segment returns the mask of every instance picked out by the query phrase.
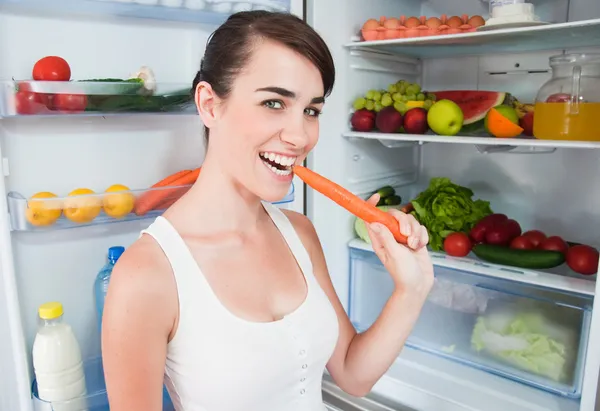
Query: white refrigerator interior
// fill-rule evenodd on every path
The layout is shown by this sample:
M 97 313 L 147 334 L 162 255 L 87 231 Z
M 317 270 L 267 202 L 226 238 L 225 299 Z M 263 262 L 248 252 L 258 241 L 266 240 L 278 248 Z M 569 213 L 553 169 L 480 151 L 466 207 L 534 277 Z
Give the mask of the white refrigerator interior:
M 115 183 L 142 191 L 171 173 L 201 166 L 205 150 L 200 121 L 193 110 L 155 114 L 124 112 L 58 115 L 18 115 L 10 101 L 16 80 L 30 80 L 33 64 L 43 56 L 60 55 L 70 63 L 73 79 L 127 78 L 143 66 L 153 69 L 158 92 L 180 91 L 190 87 L 210 32 L 232 12 L 250 7 L 289 10 L 305 18 L 326 39 L 336 62 L 336 84 L 322 114 L 320 140 L 307 162 L 309 167 L 363 197 L 388 183 L 407 201 L 426 188 L 432 177 L 446 177 L 475 191 L 475 197 L 489 200 L 494 211 L 508 214 L 522 225 L 554 233 L 572 241 L 600 246 L 597 225 L 600 220 L 600 193 L 594 180 L 600 173 L 600 144 L 525 140 L 500 143 L 497 139 L 352 132 L 349 122 L 353 100 L 370 89 L 381 88 L 401 79 L 421 84 L 424 90 L 493 90 L 513 93 L 519 100 L 532 102 L 542 84 L 550 78 L 549 56 L 568 51 L 600 51 L 600 3 L 596 0 L 534 0 L 536 15 L 553 26 L 530 28 L 509 28 L 495 32 L 448 35 L 445 39 L 358 43 L 361 25 L 369 18 L 392 16 L 488 15 L 489 2 L 480 0 L 267 0 L 230 2 L 223 0 L 53 0 L 0 0 L 0 154 L 4 178 L 0 180 L 0 329 L 6 330 L 0 342 L 0 409 L 13 411 L 52 410 L 32 398 L 31 350 L 37 327 L 37 306 L 50 300 L 63 303 L 66 321 L 72 325 L 86 360 L 101 355 L 92 285 L 110 246 L 129 246 L 152 219 L 127 218 L 121 222 L 76 227 L 61 217 L 55 229 L 34 227 L 23 219 L 28 196 L 47 190 L 63 198 L 76 188 L 89 188 L 99 194 Z M 600 362 L 600 311 L 595 304 L 596 277 L 553 275 L 482 264 L 473 258 L 457 259 L 433 253 L 438 282 L 477 291 L 489 307 L 504 299 L 523 305 L 542 304 L 572 320 L 566 325 L 576 353 L 573 378 L 559 382 L 487 363 L 467 352 L 474 314 L 427 304 L 408 345 L 373 391 L 381 404 L 371 400 L 347 409 L 412 409 L 420 411 L 594 411 Z M 334 285 L 355 326 L 361 330 L 374 320 L 390 292 L 389 279 L 367 244 L 356 239 L 353 216 L 320 194 L 294 180 L 294 192 L 282 206 L 306 213 L 313 221 L 321 239 Z M 327 392 L 336 392 L 331 382 L 326 382 Z

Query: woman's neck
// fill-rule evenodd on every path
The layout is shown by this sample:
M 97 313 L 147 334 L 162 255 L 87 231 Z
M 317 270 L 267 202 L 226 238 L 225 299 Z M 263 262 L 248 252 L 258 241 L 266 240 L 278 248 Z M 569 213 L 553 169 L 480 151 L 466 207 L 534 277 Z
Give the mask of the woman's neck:
M 225 174 L 218 162 L 207 157 L 204 162 L 198 179 L 180 203 L 180 207 L 173 207 L 171 214 L 191 225 L 194 232 L 206 233 L 231 232 L 250 234 L 255 232 L 266 215 L 260 199 L 238 184 Z

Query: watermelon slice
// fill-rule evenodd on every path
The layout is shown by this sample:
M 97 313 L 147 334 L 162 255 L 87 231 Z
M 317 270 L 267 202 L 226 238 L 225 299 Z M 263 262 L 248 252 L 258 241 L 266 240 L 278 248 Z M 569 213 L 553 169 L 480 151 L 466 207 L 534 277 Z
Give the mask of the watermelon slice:
M 450 100 L 456 103 L 460 107 L 463 112 L 464 117 L 463 124 L 468 125 L 483 120 L 490 109 L 502 104 L 511 97 L 509 93 L 492 91 L 464 90 L 449 90 L 445 91 L 438 91 L 432 92 L 436 97 L 437 101 L 444 99 Z

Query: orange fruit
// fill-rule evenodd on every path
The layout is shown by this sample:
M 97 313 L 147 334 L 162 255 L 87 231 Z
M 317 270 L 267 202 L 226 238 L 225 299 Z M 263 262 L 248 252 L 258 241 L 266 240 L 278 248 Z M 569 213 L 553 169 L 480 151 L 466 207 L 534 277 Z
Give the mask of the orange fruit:
M 38 192 L 31 197 L 28 201 L 25 213 L 26 218 L 29 223 L 34 226 L 47 226 L 55 223 L 62 213 L 62 205 L 60 200 L 49 200 L 57 198 L 56 194 L 49 192 Z
M 88 223 L 94 220 L 100 212 L 102 207 L 102 199 L 95 194 L 93 190 L 85 188 L 78 188 L 80 189 L 73 190 L 64 201 L 64 208 L 63 212 L 66 218 L 76 223 Z
M 523 133 L 524 129 L 519 126 L 520 125 L 514 123 L 509 119 L 501 114 L 499 111 L 494 108 L 491 108 L 487 116 L 487 126 L 489 133 L 496 137 L 503 138 L 512 138 L 520 135 Z
M 103 208 L 105 213 L 111 217 L 116 218 L 121 218 L 127 215 L 133 210 L 135 203 L 135 196 L 130 192 L 128 187 L 120 184 L 114 184 L 107 189 L 104 193 L 112 193 L 110 194 L 105 194 L 103 198 Z

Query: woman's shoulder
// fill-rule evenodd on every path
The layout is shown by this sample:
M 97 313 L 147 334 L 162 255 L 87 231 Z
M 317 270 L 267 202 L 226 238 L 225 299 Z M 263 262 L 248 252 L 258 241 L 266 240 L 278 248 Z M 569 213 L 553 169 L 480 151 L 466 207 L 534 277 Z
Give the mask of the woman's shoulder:
M 321 245 L 317 233 L 311 220 L 306 215 L 292 210 L 282 209 L 282 211 L 289 220 L 312 259 L 315 252 L 320 253 L 321 251 Z
M 143 235 L 127 248 L 115 265 L 110 280 L 106 304 L 116 307 L 125 308 L 135 307 L 137 312 L 143 312 L 160 306 L 162 310 L 152 310 L 153 313 L 161 312 L 167 315 L 165 319 L 169 323 L 171 317 L 177 314 L 177 292 L 170 265 L 157 243 L 149 236 Z

